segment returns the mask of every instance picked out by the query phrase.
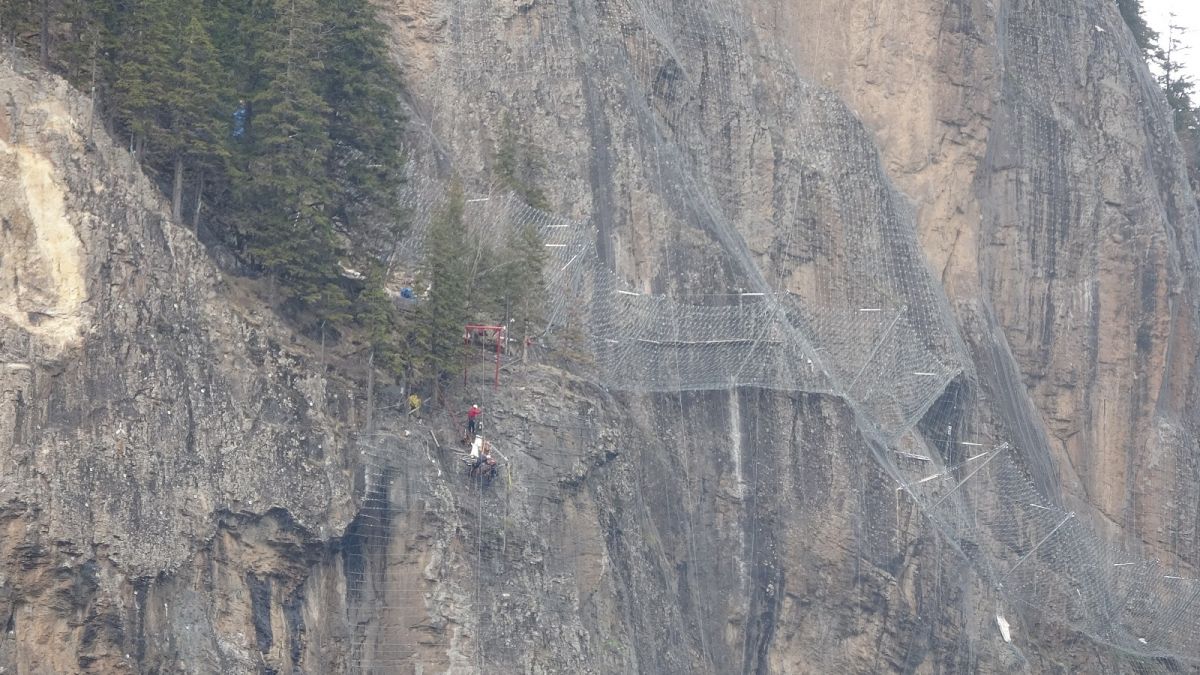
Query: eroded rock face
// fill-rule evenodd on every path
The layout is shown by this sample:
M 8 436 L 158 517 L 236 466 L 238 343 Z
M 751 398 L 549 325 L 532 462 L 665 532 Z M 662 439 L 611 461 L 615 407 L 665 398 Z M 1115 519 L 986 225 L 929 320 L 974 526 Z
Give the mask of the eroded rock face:
M 510 115 L 556 169 L 547 179 L 558 211 L 594 217 L 611 264 L 634 289 L 682 296 L 768 287 L 819 295 L 819 276 L 807 272 L 822 239 L 833 240 L 848 205 L 795 200 L 795 185 L 858 181 L 863 204 L 895 186 L 911 201 L 925 261 L 949 296 L 959 331 L 968 343 L 989 409 L 981 413 L 1023 447 L 1038 448 L 1047 488 L 1064 491 L 1120 549 L 1189 568 L 1194 551 L 1194 439 L 1196 210 L 1162 101 L 1115 7 L 1097 2 L 803 3 L 785 2 L 713 3 L 428 3 L 392 14 L 422 133 L 414 142 L 469 176 L 487 171 L 503 117 Z M 865 173 L 845 158 L 866 136 L 878 154 L 882 175 Z M 818 656 L 769 639 L 781 663 L 816 664 Z M 996 640 L 996 628 L 958 624 L 960 644 Z M 855 115 L 803 115 L 836 98 Z M 1080 668 L 1106 657 L 1072 641 Z M 992 664 L 1021 665 L 991 652 Z M 742 638 L 749 624 L 732 621 Z
M 923 242 L 930 261 L 963 314 L 994 314 L 1012 350 L 1057 455 L 1065 485 L 1119 526 L 1156 544 L 1160 552 L 1195 562 L 1194 528 L 1194 475 L 1196 358 L 1196 212 L 1164 105 L 1118 15 L 1104 4 L 1078 3 L 1069 11 L 1037 3 L 1003 3 L 916 3 L 878 8 L 864 4 L 803 3 L 794 13 L 759 11 L 764 26 L 781 37 L 806 75 L 838 91 L 872 129 L 891 177 L 916 203 Z
M 1194 394 L 1194 304 L 1195 211 L 1174 147 L 1167 114 L 1118 16 L 1108 6 L 1083 3 L 1068 13 L 1041 3 L 942 3 L 879 7 L 856 3 L 753 4 L 754 23 L 766 47 L 786 51 L 804 79 L 833 89 L 857 112 L 876 140 L 889 177 L 915 202 L 918 226 L 931 264 L 963 314 L 996 314 L 1034 398 L 1052 440 L 1068 487 L 1123 526 L 1166 532 L 1193 529 L 1180 518 L 1190 494 L 1174 477 L 1191 473 L 1187 456 L 1195 449 L 1189 403 Z M 738 225 L 753 249 L 756 227 L 744 222 Z M 1179 545 L 1148 534 L 1175 552 Z
M 100 130 L 87 130 L 88 104 L 54 78 L 20 72 L 4 63 L 0 76 L 8 99 L 0 148 L 0 270 L 0 517 L 5 533 L 0 544 L 0 612 L 7 627 L 0 637 L 0 665 L 21 672 L 217 672 L 221 663 L 258 663 L 252 630 L 243 644 L 229 636 L 248 630 L 240 619 L 249 576 L 261 575 L 290 580 L 271 587 L 278 603 L 308 598 L 297 589 L 308 577 L 309 555 L 273 553 L 280 545 L 264 533 L 246 546 L 296 562 L 296 575 L 277 563 L 231 553 L 221 558 L 219 543 L 237 535 L 229 523 L 253 520 L 273 509 L 286 516 L 285 535 L 302 547 L 331 537 L 351 516 L 349 473 L 340 421 L 351 403 L 289 349 L 294 338 L 265 312 L 226 301 L 231 293 L 191 234 L 167 221 L 159 196 L 127 154 L 116 150 Z M 196 646 L 221 634 L 216 651 Z
M 11 95 L 0 125 L 0 667 L 26 672 L 650 672 L 1095 671 L 1122 667 L 1119 654 L 1007 604 L 932 527 L 872 457 L 848 402 L 831 396 L 749 390 L 640 395 L 596 387 L 583 360 L 539 362 L 507 372 L 500 393 L 469 389 L 484 411 L 510 473 L 486 490 L 464 478 L 445 411 L 404 418 L 380 403 L 373 434 L 362 434 L 364 374 L 318 360 L 316 352 L 219 276 L 189 232 L 169 223 L 163 203 L 129 158 L 87 125 L 88 105 L 57 81 L 2 67 L 0 80 Z M 1102 2 L 906 3 L 818 2 L 572 3 L 426 0 L 385 6 L 413 113 L 412 156 L 419 177 L 436 181 L 450 169 L 483 191 L 506 118 L 542 153 L 554 211 L 598 224 L 600 252 L 633 288 L 678 296 L 765 288 L 821 294 L 820 265 L 852 265 L 839 223 L 897 189 L 909 200 L 926 259 L 905 250 L 899 264 L 931 268 L 954 306 L 946 322 L 966 339 L 985 397 L 1005 405 L 986 413 L 1034 447 L 1046 438 L 1058 482 L 1112 534 L 1147 557 L 1193 562 L 1195 497 L 1195 210 L 1161 104 L 1114 7 Z M 905 208 L 879 209 L 868 215 L 907 224 Z M 863 199 L 838 202 L 832 184 L 848 183 Z M 1014 642 L 1001 641 L 995 613 L 1005 611 Z
M 2 216 L 6 224 L 3 267 L 9 271 L 2 310 L 8 320 L 19 325 L 29 333 L 44 336 L 51 343 L 64 347 L 77 345 L 80 328 L 86 317 L 80 315 L 86 291 L 82 269 L 84 263 L 79 238 L 65 215 L 63 188 L 55 179 L 53 167 L 45 158 L 22 147 L 10 148 L 6 142 L 0 149 L 3 154 L 4 174 L 8 180 L 4 188 L 7 213 Z

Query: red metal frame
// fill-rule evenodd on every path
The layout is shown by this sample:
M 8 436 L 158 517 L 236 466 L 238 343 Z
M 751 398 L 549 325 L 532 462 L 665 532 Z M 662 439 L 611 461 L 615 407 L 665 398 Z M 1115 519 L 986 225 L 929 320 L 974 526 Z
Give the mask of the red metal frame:
M 473 324 L 467 324 L 465 327 L 464 342 L 470 343 L 470 339 L 473 334 L 482 333 L 486 334 L 487 330 L 494 332 L 495 352 L 495 366 L 494 387 L 498 389 L 499 383 L 499 378 L 502 340 L 505 339 L 506 330 L 504 326 Z M 464 387 L 467 382 L 467 360 L 464 358 Z

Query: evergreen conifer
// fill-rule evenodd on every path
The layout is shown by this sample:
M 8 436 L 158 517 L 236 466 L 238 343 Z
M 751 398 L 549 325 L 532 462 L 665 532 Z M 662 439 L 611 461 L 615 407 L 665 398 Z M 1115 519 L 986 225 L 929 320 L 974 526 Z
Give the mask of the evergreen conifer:
M 167 79 L 167 150 L 173 161 L 172 211 L 177 222 L 182 222 L 182 201 L 185 167 L 195 173 L 196 200 L 202 199 L 204 173 L 218 172 L 229 154 L 223 137 L 226 125 L 221 113 L 221 103 L 233 97 L 208 30 L 194 8 L 182 13 L 180 37 L 174 57 L 174 66 Z
M 546 291 L 544 283 L 544 269 L 548 256 L 543 242 L 535 226 L 530 223 L 523 223 L 512 235 L 508 243 L 508 258 L 514 262 L 506 280 L 508 291 L 513 299 L 511 306 L 511 326 L 521 341 L 523 358 L 526 352 L 524 348 L 539 328 L 539 324 L 545 320 L 544 312 Z
M 541 156 L 527 139 L 521 139 L 514 127 L 511 117 L 506 114 L 497 149 L 495 167 L 496 176 L 504 187 L 516 193 L 529 205 L 539 209 L 548 209 L 548 202 L 543 192 L 537 185 L 544 168 L 544 162 Z
M 447 202 L 431 221 L 427 244 L 426 268 L 430 287 L 428 300 L 422 304 L 421 319 L 414 332 L 413 341 L 428 357 L 427 374 L 437 386 L 459 367 L 462 353 L 462 336 L 467 319 L 468 287 L 468 271 L 463 253 L 465 248 L 464 197 L 461 185 L 455 182 L 447 195 Z
M 341 249 L 332 230 L 329 209 L 335 186 L 324 170 L 332 143 L 325 126 L 329 110 L 320 94 L 322 69 L 320 60 L 321 32 L 315 0 L 275 0 L 259 54 L 266 85 L 251 101 L 256 116 L 251 136 L 252 154 L 247 172 L 236 190 L 241 211 L 240 218 L 251 257 L 285 284 L 297 309 L 310 311 L 319 317 L 337 323 L 347 320 L 348 298 L 339 282 Z
M 388 60 L 383 28 L 367 0 L 330 0 L 326 5 L 328 46 L 322 57 L 325 87 L 322 94 L 328 107 L 328 128 L 331 144 L 327 172 L 335 184 L 336 196 L 329 211 L 342 231 L 369 249 L 378 250 L 401 235 L 402 214 L 398 197 L 403 178 L 403 154 L 401 148 L 404 117 L 399 104 L 400 83 L 396 69 Z
M 1158 33 L 1150 28 L 1144 18 L 1142 0 L 1115 0 L 1124 21 L 1131 31 L 1138 46 L 1148 55 L 1153 55 L 1157 48 Z
M 176 38 L 172 33 L 173 12 L 177 9 L 173 0 L 133 0 L 122 18 L 118 41 L 121 46 L 117 56 L 114 87 L 115 98 L 113 108 L 118 121 L 130 134 L 131 144 L 141 162 L 162 159 L 157 153 L 167 145 L 168 134 L 164 127 L 166 123 L 168 83 L 174 64 L 171 51 Z

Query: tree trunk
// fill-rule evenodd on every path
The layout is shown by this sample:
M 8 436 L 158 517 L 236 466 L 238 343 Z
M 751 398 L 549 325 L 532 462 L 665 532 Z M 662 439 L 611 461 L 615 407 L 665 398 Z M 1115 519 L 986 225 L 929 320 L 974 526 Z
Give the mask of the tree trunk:
M 367 400 L 365 430 L 368 435 L 372 432 L 373 404 L 374 374 L 373 362 L 374 354 L 373 348 L 369 356 L 367 365 L 368 371 L 367 394 Z
M 93 129 L 96 110 L 97 68 L 98 37 L 94 37 L 91 43 L 90 48 L 91 79 L 89 117 L 88 118 L 88 141 L 90 145 L 93 138 Z
M 326 374 L 325 356 L 326 342 L 326 333 L 325 331 L 326 321 L 322 320 L 320 327 L 321 340 L 320 345 L 320 369 L 321 377 L 324 378 Z
M 49 67 L 50 18 L 52 0 L 42 0 L 41 5 L 40 28 L 40 56 L 39 60 L 40 66 L 44 69 Z
M 529 342 L 530 311 L 528 294 L 524 299 L 524 306 L 521 318 L 522 330 L 522 362 L 524 363 L 527 359 L 527 354 Z
M 184 170 L 182 155 L 177 155 L 174 164 L 174 175 L 172 197 L 172 217 L 175 222 L 183 225 L 182 210 L 183 178 Z
M 192 224 L 194 230 L 199 234 L 199 224 L 202 208 L 202 199 L 204 188 L 204 176 L 203 171 L 199 171 L 197 179 L 195 207 Z

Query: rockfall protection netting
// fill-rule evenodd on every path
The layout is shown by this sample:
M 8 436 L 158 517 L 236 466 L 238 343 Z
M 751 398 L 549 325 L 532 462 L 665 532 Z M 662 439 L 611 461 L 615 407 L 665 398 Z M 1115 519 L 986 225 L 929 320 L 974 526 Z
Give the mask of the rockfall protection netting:
M 573 467 L 585 448 L 596 443 L 597 422 L 564 416 L 549 430 L 542 430 L 537 441 L 525 439 L 537 453 L 522 454 L 499 442 L 495 451 L 505 468 L 492 484 L 466 476 L 458 445 L 434 442 L 431 437 L 376 431 L 361 438 L 360 509 L 342 541 L 350 632 L 351 672 L 386 674 L 454 670 L 498 672 L 489 665 L 497 652 L 522 645 L 523 650 L 547 652 L 556 641 L 574 638 L 573 576 L 578 573 L 582 545 L 563 513 L 564 484 L 539 475 L 545 466 Z M 534 550 L 544 585 L 528 589 L 510 567 L 510 557 L 520 557 L 530 543 L 517 523 L 536 523 L 542 534 L 560 545 L 554 551 Z M 539 612 L 534 617 L 509 601 L 536 592 Z M 465 581 L 462 585 L 443 583 L 452 573 Z M 449 569 L 461 561 L 468 569 Z
M 976 370 L 942 290 L 924 261 L 906 200 L 890 188 L 869 134 L 836 97 L 783 72 L 778 90 L 753 96 L 753 29 L 734 3 L 712 0 L 683 3 L 649 0 L 589 8 L 559 2 L 543 8 L 535 29 L 502 20 L 486 0 L 459 3 L 449 19 L 453 40 L 439 73 L 459 91 L 492 91 L 498 84 L 514 96 L 540 97 L 546 108 L 571 107 L 602 79 L 606 105 L 632 122 L 613 143 L 642 148 L 646 172 L 664 192 L 668 210 L 694 227 L 685 236 L 702 238 L 726 257 L 744 284 L 685 297 L 651 294 L 630 286 L 610 267 L 612 235 L 604 213 L 579 221 L 533 209 L 512 195 L 471 195 L 464 216 L 474 236 L 499 240 L 518 226 L 535 225 L 550 255 L 546 270 L 548 335 L 569 326 L 584 332 L 596 383 L 615 390 L 664 393 L 748 387 L 836 395 L 852 409 L 873 457 L 933 526 L 997 595 L 997 613 L 1031 610 L 1134 659 L 1138 670 L 1155 670 L 1163 658 L 1200 666 L 1200 582 L 1156 562 L 1129 555 L 1094 529 L 1090 517 L 1065 507 L 1046 448 L 1028 428 L 1032 418 L 1013 418 L 1010 398 L 1024 396 Z M 740 199 L 736 162 L 709 150 L 714 125 L 746 123 L 744 119 L 713 121 L 705 102 L 753 100 L 766 107 L 785 141 L 773 149 L 778 180 L 769 226 L 783 237 L 774 246 L 788 257 L 773 274 L 765 256 L 751 254 L 739 233 L 747 224 L 732 216 Z M 391 521 L 404 515 L 394 484 L 399 460 L 385 439 L 370 451 L 360 541 L 388 543 Z M 356 647 L 375 650 L 366 662 L 382 670 L 445 643 L 405 625 L 375 625 L 363 621 Z M 417 579 L 395 579 L 365 563 L 348 569 L 352 594 L 375 592 L 390 606 L 413 602 L 421 616 L 430 599 Z M 443 200 L 436 185 L 416 183 L 409 190 L 414 233 L 399 254 L 417 264 L 424 225 Z M 1035 67 L 1021 46 L 1039 30 L 1033 21 L 1008 19 L 1012 68 Z M 547 81 L 582 84 L 547 89 Z
M 844 241 L 856 244 L 844 257 L 856 260 L 817 271 L 821 292 L 841 291 L 814 299 L 786 292 L 735 292 L 699 296 L 687 302 L 630 290 L 597 255 L 595 226 L 537 211 L 508 194 L 469 201 L 466 220 L 484 237 L 528 224 L 536 225 L 550 254 L 546 270 L 550 335 L 574 320 L 589 340 L 597 383 L 611 389 L 642 392 L 674 392 L 751 387 L 841 396 L 854 411 L 876 459 L 953 547 L 957 548 L 1004 601 L 1065 623 L 1098 641 L 1138 657 L 1194 660 L 1195 617 L 1200 616 L 1200 583 L 1158 563 L 1123 554 L 1068 508 L 1029 456 L 1047 453 L 1046 448 L 1018 448 L 1007 429 L 995 424 L 989 384 L 980 382 L 957 338 L 956 329 L 916 247 L 911 221 L 904 219 L 843 219 Z M 388 499 L 365 501 L 366 506 L 387 511 Z M 425 602 L 416 591 L 393 588 L 389 593 L 413 593 L 410 601 Z M 381 453 L 374 472 L 389 464 Z
M 393 529 L 412 513 L 422 497 L 428 498 L 429 485 L 411 466 L 412 462 L 396 462 L 398 452 L 403 445 L 400 437 L 382 435 L 363 440 L 360 460 L 365 469 L 362 479 L 358 514 L 345 534 L 343 562 L 352 637 L 349 665 L 355 673 L 398 672 L 401 666 L 421 656 L 421 647 L 446 648 L 446 641 L 434 631 L 423 630 L 429 598 L 420 576 L 404 575 L 408 554 L 403 539 L 393 536 Z

